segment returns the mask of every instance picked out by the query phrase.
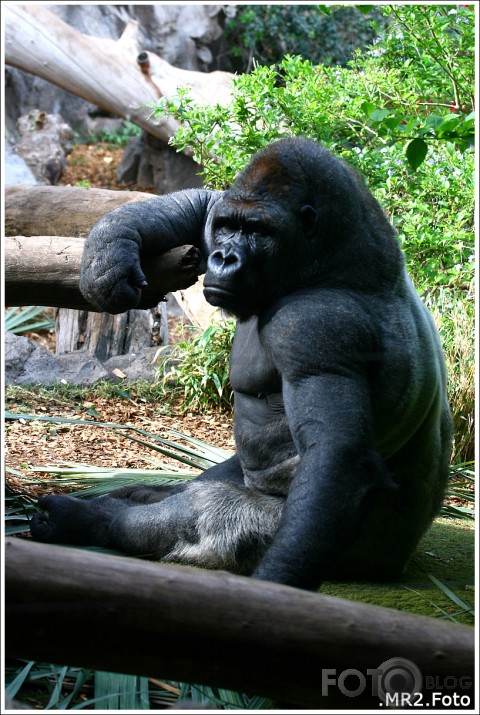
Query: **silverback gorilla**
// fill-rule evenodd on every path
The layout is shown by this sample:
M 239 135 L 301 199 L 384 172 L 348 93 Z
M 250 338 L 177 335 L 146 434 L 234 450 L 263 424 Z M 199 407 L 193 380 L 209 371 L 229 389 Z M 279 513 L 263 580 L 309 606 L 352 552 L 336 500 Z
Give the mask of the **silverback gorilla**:
M 314 142 L 290 138 L 274 143 L 257 154 L 229 191 L 188 190 L 118 207 L 97 222 L 85 244 L 80 290 L 96 308 L 115 314 L 141 306 L 145 278 L 139 263 L 183 243 L 195 245 L 207 265 L 203 291 L 207 300 L 238 318 L 229 371 L 234 392 L 234 430 L 237 454 L 184 486 L 128 486 L 92 500 L 50 494 L 38 501 L 43 510 L 33 517 L 30 531 L 39 541 L 105 546 L 156 559 L 229 571 L 303 588 L 316 589 L 325 578 L 390 578 L 401 573 L 442 502 L 450 454 L 451 420 L 447 403 L 444 360 L 434 324 L 408 278 L 395 232 L 376 200 L 353 169 Z

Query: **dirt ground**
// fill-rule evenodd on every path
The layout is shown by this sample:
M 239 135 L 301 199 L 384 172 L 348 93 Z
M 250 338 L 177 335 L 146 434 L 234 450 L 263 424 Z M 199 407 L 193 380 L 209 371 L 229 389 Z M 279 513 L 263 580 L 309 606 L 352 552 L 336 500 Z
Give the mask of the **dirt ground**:
M 63 462 L 73 462 L 103 467 L 156 468 L 148 460 L 169 461 L 158 453 L 133 441 L 124 435 L 97 427 L 41 422 L 8 420 L 5 429 L 5 465 L 28 477 L 38 476 L 30 468 L 57 465 Z M 155 434 L 172 439 L 169 429 L 173 428 L 217 447 L 234 451 L 231 425 L 231 416 L 215 412 L 200 414 L 183 413 L 179 405 L 160 397 L 157 404 L 145 401 L 131 393 L 132 399 L 106 399 L 93 393 L 76 406 L 54 395 L 40 395 L 23 390 L 16 398 L 7 397 L 5 410 L 15 413 L 25 413 L 59 417 L 70 417 L 95 421 L 131 425 Z M 137 190 L 135 186 L 127 187 L 116 182 L 115 170 L 123 154 L 123 149 L 109 144 L 76 145 L 67 159 L 67 169 L 60 183 L 65 185 L 86 182 L 93 188 L 126 189 Z M 54 332 L 28 333 L 29 338 L 54 352 Z M 169 321 L 170 342 L 178 342 L 186 337 L 177 318 Z M 7 475 L 7 481 L 12 488 L 24 490 L 26 485 L 21 476 Z M 27 490 L 34 494 L 46 489 L 29 486 Z M 118 386 L 128 392 L 129 386 Z
M 18 414 L 25 414 L 25 401 L 31 401 L 31 414 L 56 417 L 66 417 L 92 421 L 92 426 L 50 423 L 46 421 L 7 420 L 5 431 L 5 464 L 23 476 L 6 473 L 7 482 L 14 491 L 27 491 L 33 495 L 46 492 L 45 487 L 35 487 L 25 482 L 23 477 L 38 477 L 31 467 L 58 466 L 62 463 L 71 462 L 101 467 L 152 469 L 160 469 L 161 465 L 152 465 L 151 460 L 181 467 L 180 463 L 172 460 L 116 431 L 94 426 L 95 421 L 129 425 L 174 441 L 179 440 L 169 432 L 172 428 L 222 449 L 234 451 L 230 416 L 215 412 L 202 414 L 182 413 L 179 405 L 172 407 L 161 401 L 157 404 L 145 403 L 140 399 L 107 399 L 93 395 L 77 406 L 67 405 L 60 399 L 21 391 L 21 402 L 7 398 L 6 410 Z M 129 431 L 128 434 L 148 442 L 148 438 Z M 94 410 L 99 417 L 91 417 Z M 161 414 L 168 410 L 169 414 Z
M 116 179 L 116 169 L 123 155 L 124 149 L 115 145 L 107 143 L 73 145 L 73 151 L 67 156 L 67 168 L 59 183 L 63 185 L 74 185 L 79 184 L 88 185 L 92 188 L 100 188 L 116 190 L 139 190 L 153 193 L 153 188 L 145 188 L 139 189 L 135 184 L 131 185 L 119 184 Z

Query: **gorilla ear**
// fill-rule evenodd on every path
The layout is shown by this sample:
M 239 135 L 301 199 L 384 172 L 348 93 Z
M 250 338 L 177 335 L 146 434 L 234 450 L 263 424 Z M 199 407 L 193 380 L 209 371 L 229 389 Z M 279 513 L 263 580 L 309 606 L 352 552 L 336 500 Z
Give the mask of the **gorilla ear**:
M 300 210 L 300 214 L 303 228 L 305 235 L 310 238 L 312 237 L 314 233 L 316 228 L 318 215 L 316 210 L 312 206 L 308 205 L 304 205 Z

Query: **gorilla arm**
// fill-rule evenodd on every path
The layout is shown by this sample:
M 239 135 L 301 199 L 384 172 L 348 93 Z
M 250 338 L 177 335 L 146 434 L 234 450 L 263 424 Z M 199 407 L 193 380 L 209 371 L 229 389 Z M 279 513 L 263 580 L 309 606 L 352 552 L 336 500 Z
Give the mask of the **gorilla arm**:
M 259 578 L 294 585 L 301 588 L 317 588 L 328 574 L 331 566 L 352 542 L 366 505 L 366 498 L 373 488 L 390 486 L 385 467 L 375 450 L 369 427 L 370 421 L 368 396 L 364 385 L 359 380 L 334 374 L 305 378 L 295 384 L 284 383 L 284 400 L 291 430 L 300 455 L 301 461 L 291 485 L 278 531 L 272 544 L 252 576 Z
M 311 302 L 312 310 L 305 309 L 307 318 L 318 310 L 317 317 L 310 321 L 273 321 L 267 326 L 265 343 L 272 349 L 276 364 L 282 373 L 284 402 L 290 430 L 301 461 L 291 484 L 279 528 L 272 543 L 254 573 L 254 577 L 288 584 L 303 588 L 317 588 L 354 539 L 373 490 L 393 487 L 386 467 L 375 447 L 370 390 L 360 359 L 366 342 L 358 337 L 361 320 L 350 330 L 336 312 L 337 325 L 322 310 L 323 306 Z
M 193 188 L 149 200 L 122 205 L 102 217 L 93 227 L 86 241 L 82 261 L 80 281 L 81 292 L 88 301 L 100 310 L 116 314 L 137 307 L 151 307 L 141 303 L 141 291 L 147 284 L 139 260 L 163 253 L 176 247 L 188 244 L 198 247 L 204 259 L 208 252 L 204 238 L 205 224 L 211 209 L 223 193 Z

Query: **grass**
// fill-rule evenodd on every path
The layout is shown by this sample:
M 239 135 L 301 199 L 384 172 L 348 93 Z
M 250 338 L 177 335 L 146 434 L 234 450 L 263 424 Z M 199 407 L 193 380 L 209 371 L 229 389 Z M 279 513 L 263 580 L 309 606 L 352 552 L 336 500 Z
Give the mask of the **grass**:
M 6 310 L 4 318 L 4 330 L 16 334 L 23 334 L 27 332 L 35 330 L 40 331 L 46 331 L 55 329 L 55 319 L 47 312 L 48 308 L 41 306 L 28 306 L 23 308 L 19 308 L 13 307 Z
M 218 324 L 213 324 L 200 334 L 195 335 L 189 340 L 176 344 L 174 348 L 160 364 L 159 369 L 160 383 L 163 394 L 171 393 L 172 387 L 180 397 L 184 411 L 204 411 L 215 409 L 231 412 L 233 407 L 233 395 L 229 379 L 229 360 L 235 328 L 235 321 L 230 319 Z
M 452 462 L 457 463 L 473 461 L 475 452 L 475 386 L 474 297 L 473 286 L 469 286 L 463 294 L 457 294 L 447 290 L 438 290 L 433 294 L 423 298 L 431 311 L 440 334 L 448 372 L 448 395 L 454 423 L 454 440 Z

